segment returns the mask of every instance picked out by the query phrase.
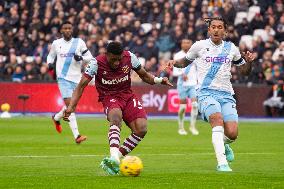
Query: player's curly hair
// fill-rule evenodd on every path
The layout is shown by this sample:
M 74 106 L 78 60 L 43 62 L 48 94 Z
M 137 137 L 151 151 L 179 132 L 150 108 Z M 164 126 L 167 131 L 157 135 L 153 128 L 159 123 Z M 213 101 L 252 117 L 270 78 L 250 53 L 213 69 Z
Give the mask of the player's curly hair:
M 60 28 L 60 30 L 63 26 L 63 25 L 67 24 L 74 25 L 69 21 L 63 21 L 65 22 L 61 23 Z
M 215 17 L 211 18 L 205 18 L 204 21 L 208 26 L 209 28 L 211 26 L 211 22 L 215 20 L 222 21 L 224 25 L 224 28 L 227 29 L 228 24 L 226 20 L 224 18 L 220 17 Z
M 107 45 L 106 49 L 108 53 L 111 53 L 115 55 L 121 55 L 123 51 L 123 48 L 121 43 L 117 41 L 110 41 Z

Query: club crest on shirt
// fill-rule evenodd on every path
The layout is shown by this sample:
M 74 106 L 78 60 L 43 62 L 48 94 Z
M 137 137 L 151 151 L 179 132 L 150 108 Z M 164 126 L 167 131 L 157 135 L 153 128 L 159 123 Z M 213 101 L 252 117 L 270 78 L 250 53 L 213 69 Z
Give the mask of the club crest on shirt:
M 130 70 L 128 65 L 126 65 L 122 67 L 122 71 L 125 73 L 128 73 L 129 71 Z

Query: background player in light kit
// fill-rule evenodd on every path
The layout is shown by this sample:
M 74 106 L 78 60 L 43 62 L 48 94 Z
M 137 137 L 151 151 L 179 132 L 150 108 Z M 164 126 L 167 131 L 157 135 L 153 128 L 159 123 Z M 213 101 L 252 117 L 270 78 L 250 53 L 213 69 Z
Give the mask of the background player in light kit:
M 230 81 L 231 77 L 231 65 L 233 64 L 239 67 L 240 72 L 245 75 L 248 75 L 251 71 L 252 63 L 255 58 L 251 52 L 247 51 L 241 55 L 238 48 L 231 42 L 223 41 L 227 26 L 224 19 L 217 17 L 208 20 L 208 31 L 210 38 L 198 41 L 193 44 L 187 53 L 185 58 L 178 60 L 170 60 L 168 63 L 169 68 L 173 66 L 182 68 L 188 65 L 198 58 L 198 62 L 196 64 L 197 69 L 198 91 L 197 93 L 199 110 L 204 120 L 209 121 L 212 128 L 212 140 L 218 164 L 217 167 L 217 171 L 232 171 L 228 164 L 228 161 L 234 161 L 234 155 L 232 150 L 228 144 L 237 139 L 238 133 L 238 116 L 236 108 L 236 102 L 233 96 L 234 92 Z
M 190 124 L 189 131 L 194 135 L 198 135 L 199 133 L 195 126 L 198 113 L 198 106 L 196 96 L 196 90 L 197 78 L 196 65 L 194 64 L 190 64 L 192 65 L 189 65 L 185 68 L 178 68 L 174 67 L 173 70 L 173 76 L 178 76 L 177 85 L 178 95 L 179 93 L 180 104 L 178 114 L 178 125 L 179 123 L 178 133 L 181 135 L 185 135 L 188 133 L 187 132 L 184 128 L 184 121 L 185 113 L 187 106 L 187 98 L 190 98 L 191 102 L 191 107 Z M 191 46 L 192 45 L 192 41 L 188 39 L 183 39 L 181 42 L 181 50 L 174 55 L 174 60 L 178 60 L 185 57 L 187 52 Z
M 81 76 L 82 64 L 84 62 L 88 62 L 91 60 L 92 56 L 86 46 L 85 42 L 81 38 L 72 38 L 73 27 L 71 23 L 67 21 L 62 24 L 60 30 L 63 36 L 62 38 L 53 41 L 50 51 L 48 55 L 47 60 L 48 65 L 52 68 L 56 59 L 56 72 L 57 80 L 60 92 L 64 101 L 65 105 L 59 112 L 52 116 L 52 119 L 55 125 L 57 131 L 60 133 L 62 132 L 62 128 L 60 124 L 60 120 L 63 116 L 63 113 L 67 106 L 69 105 L 73 90 L 74 90 L 80 80 Z M 86 140 L 86 136 L 81 136 L 79 133 L 76 117 L 74 111 L 70 116 L 69 121 L 70 119 L 69 125 L 73 134 L 76 143 L 80 143 L 85 140 Z

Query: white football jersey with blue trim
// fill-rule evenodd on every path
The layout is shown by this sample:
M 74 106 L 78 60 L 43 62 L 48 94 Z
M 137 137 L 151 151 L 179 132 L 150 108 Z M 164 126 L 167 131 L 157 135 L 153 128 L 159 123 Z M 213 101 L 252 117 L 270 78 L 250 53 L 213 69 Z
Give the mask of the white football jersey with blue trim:
M 90 52 L 87 48 L 85 43 L 82 39 L 78 38 L 73 38 L 69 41 L 65 41 L 63 37 L 54 41 L 53 42 L 49 53 L 47 57 L 47 63 L 49 64 L 53 64 L 55 59 L 56 58 L 57 58 L 56 63 L 56 72 L 57 78 L 62 78 L 72 82 L 79 83 L 80 80 L 82 75 L 81 71 L 82 69 L 82 61 L 75 61 L 74 56 L 76 54 L 82 56 L 84 61 L 88 62 L 93 58 Z
M 177 85 L 182 86 L 196 86 L 197 84 L 197 74 L 195 62 L 193 62 L 193 63 L 189 65 L 185 68 L 179 68 L 173 67 L 173 76 L 178 76 Z M 175 54 L 173 58 L 174 60 L 178 60 L 183 58 L 186 56 L 186 52 L 185 52 L 182 50 Z M 184 74 L 188 76 L 188 79 L 185 81 L 183 81 L 182 74 Z
M 207 89 L 211 89 L 228 92 L 234 94 L 231 82 L 230 83 L 231 75 L 231 66 L 233 62 L 237 66 L 239 66 L 246 63 L 242 58 L 238 48 L 231 42 L 222 41 L 221 45 L 216 45 L 209 39 L 205 40 L 201 40 L 194 43 L 187 53 L 186 58 L 191 61 L 196 60 L 197 78 L 198 83 L 197 85 L 197 89 L 202 90 Z

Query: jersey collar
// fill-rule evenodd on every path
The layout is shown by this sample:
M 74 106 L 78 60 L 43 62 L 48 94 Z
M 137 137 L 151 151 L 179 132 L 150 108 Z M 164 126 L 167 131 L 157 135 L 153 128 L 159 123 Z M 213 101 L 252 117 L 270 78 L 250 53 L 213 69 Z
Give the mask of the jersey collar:
M 215 47 L 217 47 L 217 48 L 222 46 L 224 42 L 223 39 L 221 43 L 222 44 L 217 45 L 212 42 L 211 38 L 209 38 L 209 42 Z
M 64 37 L 62 38 L 64 42 L 68 43 L 72 42 L 73 38 L 73 37 L 68 41 L 65 40 Z

